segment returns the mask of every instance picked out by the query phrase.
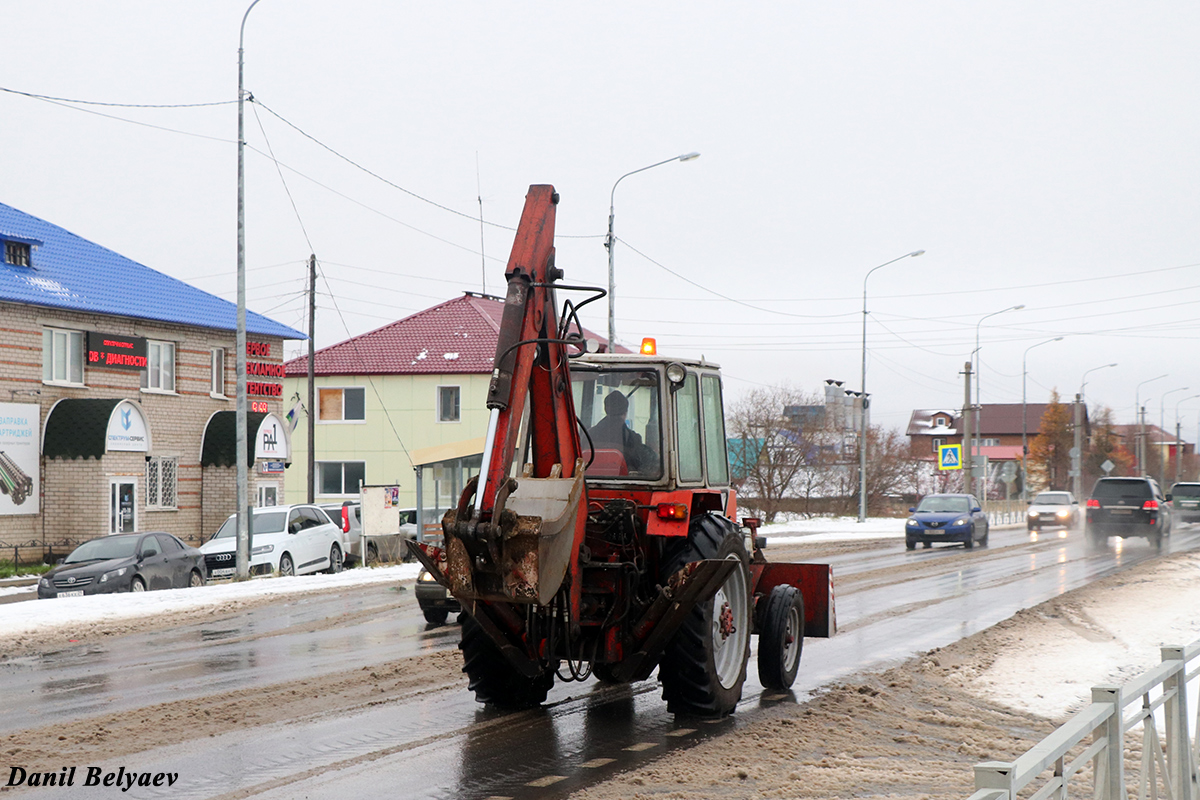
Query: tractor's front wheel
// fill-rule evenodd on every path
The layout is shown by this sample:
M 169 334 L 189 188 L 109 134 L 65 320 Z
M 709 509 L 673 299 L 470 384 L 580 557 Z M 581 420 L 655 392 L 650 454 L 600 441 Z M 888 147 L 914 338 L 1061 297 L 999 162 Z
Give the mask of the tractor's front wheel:
M 713 597 L 695 606 L 667 646 L 660 661 L 659 676 L 669 713 L 719 717 L 731 713 L 740 699 L 746 674 L 751 626 L 748 561 L 741 532 L 730 520 L 714 514 L 708 514 L 693 520 L 687 541 L 666 557 L 661 575 L 663 582 L 688 563 L 706 559 L 728 559 L 738 563 Z
M 468 612 L 461 613 L 461 640 L 458 647 L 463 653 L 464 665 L 463 670 L 469 677 L 469 689 L 473 691 L 478 702 L 509 710 L 529 708 L 537 706 L 544 702 L 553 683 L 556 666 L 551 665 L 538 676 L 530 678 L 519 672 L 509 661 L 476 620 Z

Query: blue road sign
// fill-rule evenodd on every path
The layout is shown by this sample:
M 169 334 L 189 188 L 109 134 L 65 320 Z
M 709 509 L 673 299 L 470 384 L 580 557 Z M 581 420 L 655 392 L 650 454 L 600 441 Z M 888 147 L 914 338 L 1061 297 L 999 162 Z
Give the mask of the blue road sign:
M 938 456 L 938 470 L 957 470 L 962 469 L 961 444 L 952 444 L 950 445 L 939 445 Z

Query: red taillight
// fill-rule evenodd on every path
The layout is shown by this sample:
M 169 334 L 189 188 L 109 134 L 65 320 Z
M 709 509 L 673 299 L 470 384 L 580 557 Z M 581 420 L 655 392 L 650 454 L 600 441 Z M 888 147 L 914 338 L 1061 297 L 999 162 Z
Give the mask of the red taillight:
M 1098 499 L 1093 498 L 1087 500 L 1086 505 L 1089 508 L 1100 508 L 1100 503 Z
M 688 505 L 681 503 L 659 503 L 657 506 L 657 516 L 662 519 L 677 520 L 684 520 L 688 519 Z
M 342 514 L 342 531 L 348 533 L 350 530 L 349 511 L 347 506 L 343 506 L 341 510 Z
M 1159 510 L 1159 505 L 1157 500 L 1152 500 L 1145 501 L 1143 506 L 1143 510 Z

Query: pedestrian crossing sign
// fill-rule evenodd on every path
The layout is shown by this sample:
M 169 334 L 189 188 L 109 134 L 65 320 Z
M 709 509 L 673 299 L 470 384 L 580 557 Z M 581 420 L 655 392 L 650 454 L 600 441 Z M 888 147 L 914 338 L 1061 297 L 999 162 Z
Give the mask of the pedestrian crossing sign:
M 962 469 L 961 448 L 961 444 L 951 444 L 949 445 L 939 445 L 938 452 L 938 470 L 957 470 Z

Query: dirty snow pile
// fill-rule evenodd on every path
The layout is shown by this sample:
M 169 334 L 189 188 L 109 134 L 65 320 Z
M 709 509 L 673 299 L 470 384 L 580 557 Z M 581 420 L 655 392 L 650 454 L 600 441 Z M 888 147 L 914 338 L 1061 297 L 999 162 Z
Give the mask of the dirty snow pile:
M 761 526 L 758 532 L 768 538 L 769 544 L 779 545 L 842 541 L 903 538 L 905 534 L 906 517 L 898 518 L 868 518 L 860 524 L 855 517 L 815 517 L 774 523 Z
M 12 602 L 0 605 L 0 631 L 8 636 L 101 622 L 158 616 L 174 612 L 208 608 L 217 609 L 239 600 L 304 593 L 371 584 L 414 580 L 421 566 L 414 563 L 386 567 L 350 569 L 340 573 L 285 577 L 265 577 L 242 582 L 214 583 L 198 588 L 66 598 L 28 602 Z M 37 587 L 21 587 L 27 592 L 35 591 Z

